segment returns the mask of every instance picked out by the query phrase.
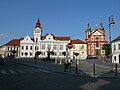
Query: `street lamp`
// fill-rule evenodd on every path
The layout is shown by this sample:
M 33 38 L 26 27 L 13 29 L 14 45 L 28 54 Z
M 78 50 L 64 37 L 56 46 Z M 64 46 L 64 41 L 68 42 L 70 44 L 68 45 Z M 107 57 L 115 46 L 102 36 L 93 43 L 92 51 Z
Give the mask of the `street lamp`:
M 110 42 L 109 40 L 110 44 L 110 61 L 112 65 L 112 52 L 111 39 L 111 24 L 112 26 L 116 23 L 115 22 L 112 14 L 110 17 L 109 15 L 109 38 Z
M 68 53 L 68 48 L 70 50 L 73 46 L 73 44 L 72 43 L 68 43 L 66 46 L 66 59 L 64 65 L 64 72 L 66 72 L 66 68 L 68 65 L 68 55 L 70 55 L 69 51 Z M 66 65 L 67 65 L 67 66 L 66 67 Z

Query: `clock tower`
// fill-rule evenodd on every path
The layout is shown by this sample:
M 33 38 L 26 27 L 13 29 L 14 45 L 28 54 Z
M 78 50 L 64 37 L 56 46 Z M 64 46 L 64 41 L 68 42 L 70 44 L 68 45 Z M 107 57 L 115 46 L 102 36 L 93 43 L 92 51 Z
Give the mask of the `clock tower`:
M 36 23 L 36 25 L 34 31 L 34 41 L 37 42 L 35 43 L 40 42 L 42 35 L 42 30 L 39 18 L 38 19 Z

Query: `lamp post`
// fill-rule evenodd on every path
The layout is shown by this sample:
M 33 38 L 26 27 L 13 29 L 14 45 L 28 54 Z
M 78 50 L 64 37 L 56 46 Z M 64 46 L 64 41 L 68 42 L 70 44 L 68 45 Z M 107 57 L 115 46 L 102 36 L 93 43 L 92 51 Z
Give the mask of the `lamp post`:
M 73 44 L 72 43 L 69 43 L 66 45 L 66 59 L 64 64 L 64 72 L 66 72 L 66 67 L 68 68 L 67 66 L 68 66 L 68 62 L 67 61 L 68 61 L 68 55 L 71 54 L 68 52 L 68 48 L 70 50 L 73 47 Z M 66 65 L 67 65 L 67 66 Z
M 109 15 L 109 38 L 110 42 L 109 40 L 110 46 L 110 60 L 112 66 L 112 52 L 111 39 L 111 24 L 112 26 L 116 23 L 115 22 L 112 14 L 110 17 Z

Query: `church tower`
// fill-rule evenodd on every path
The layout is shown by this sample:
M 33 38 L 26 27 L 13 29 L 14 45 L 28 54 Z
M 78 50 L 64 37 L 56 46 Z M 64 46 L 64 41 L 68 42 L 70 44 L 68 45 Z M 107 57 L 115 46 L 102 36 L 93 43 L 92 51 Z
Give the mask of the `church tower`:
M 38 19 L 36 23 L 36 25 L 34 31 L 34 40 L 36 43 L 40 41 L 42 36 L 42 30 L 39 18 Z
M 86 32 L 85 30 L 86 34 L 86 39 L 85 39 L 87 42 L 90 37 L 91 32 L 92 32 L 90 27 L 90 23 L 88 21 Z

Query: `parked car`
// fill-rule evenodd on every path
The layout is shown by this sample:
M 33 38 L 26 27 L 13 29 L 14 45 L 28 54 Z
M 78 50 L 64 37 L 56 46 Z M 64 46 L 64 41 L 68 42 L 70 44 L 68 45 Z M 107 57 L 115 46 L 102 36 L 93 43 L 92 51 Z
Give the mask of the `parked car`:
M 0 65 L 5 65 L 5 63 L 4 59 L 0 57 Z

